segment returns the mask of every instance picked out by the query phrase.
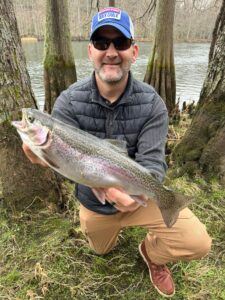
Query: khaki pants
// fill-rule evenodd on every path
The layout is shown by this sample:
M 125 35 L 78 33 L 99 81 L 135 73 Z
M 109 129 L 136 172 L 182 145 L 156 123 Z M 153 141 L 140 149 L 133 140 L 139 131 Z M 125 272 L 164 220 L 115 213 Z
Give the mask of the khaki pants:
M 140 207 L 133 212 L 119 212 L 113 215 L 104 215 L 93 212 L 80 205 L 80 215 L 81 229 L 86 235 L 88 239 L 90 247 L 98 254 L 104 254 L 109 252 L 116 244 L 120 230 L 130 226 L 140 226 L 148 229 L 148 233 L 145 239 L 146 250 L 151 260 L 157 264 L 163 264 L 180 260 L 185 260 L 187 261 L 200 258 L 209 252 L 211 245 L 211 239 L 207 233 L 206 228 L 192 212 L 187 208 L 183 209 L 180 213 L 177 221 L 172 228 L 167 228 L 164 223 L 159 209 L 153 201 L 148 201 L 148 207 Z

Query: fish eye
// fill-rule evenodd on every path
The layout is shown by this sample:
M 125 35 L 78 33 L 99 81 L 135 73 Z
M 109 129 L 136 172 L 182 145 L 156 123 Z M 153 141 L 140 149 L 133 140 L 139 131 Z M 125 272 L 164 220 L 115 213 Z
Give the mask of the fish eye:
M 33 116 L 28 116 L 28 119 L 30 123 L 33 123 L 35 119 Z

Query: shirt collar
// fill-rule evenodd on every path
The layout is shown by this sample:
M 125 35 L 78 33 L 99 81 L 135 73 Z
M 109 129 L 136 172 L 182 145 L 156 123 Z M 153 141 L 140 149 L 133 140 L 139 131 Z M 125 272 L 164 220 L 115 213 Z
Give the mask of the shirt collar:
M 91 78 L 91 97 L 90 101 L 93 103 L 97 103 L 104 107 L 105 107 L 112 110 L 121 105 L 123 105 L 131 102 L 132 100 L 133 80 L 133 76 L 131 72 L 129 72 L 129 75 L 127 85 L 125 91 L 119 99 L 112 105 L 107 104 L 106 99 L 102 98 L 100 94 L 97 87 L 94 71 Z

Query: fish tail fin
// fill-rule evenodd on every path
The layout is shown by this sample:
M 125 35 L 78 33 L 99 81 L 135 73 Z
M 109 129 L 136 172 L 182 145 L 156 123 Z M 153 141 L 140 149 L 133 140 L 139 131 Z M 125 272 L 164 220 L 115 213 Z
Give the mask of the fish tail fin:
M 161 209 L 161 212 L 164 222 L 168 228 L 171 228 L 176 222 L 179 215 L 179 210 L 172 208 L 168 209 Z
M 189 205 L 193 200 L 193 198 L 189 196 L 181 194 L 182 193 L 174 192 L 175 199 L 174 200 L 175 205 L 179 207 L 179 210 L 181 210 Z
M 174 199 L 173 206 L 169 208 L 160 208 L 163 219 L 167 227 L 170 228 L 176 223 L 180 211 L 191 203 L 193 199 L 190 197 L 175 192 L 174 195 Z

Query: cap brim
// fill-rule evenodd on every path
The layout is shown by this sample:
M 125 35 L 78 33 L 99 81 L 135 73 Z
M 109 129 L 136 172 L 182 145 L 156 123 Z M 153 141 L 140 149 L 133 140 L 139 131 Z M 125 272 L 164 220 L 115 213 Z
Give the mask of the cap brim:
M 90 37 L 90 41 L 92 37 L 95 32 L 100 28 L 106 26 L 111 26 L 117 29 L 126 37 L 130 39 L 132 38 L 131 34 L 122 26 L 119 24 L 114 23 L 110 22 L 111 23 L 105 23 L 100 25 L 95 28 L 95 29 L 92 33 Z

